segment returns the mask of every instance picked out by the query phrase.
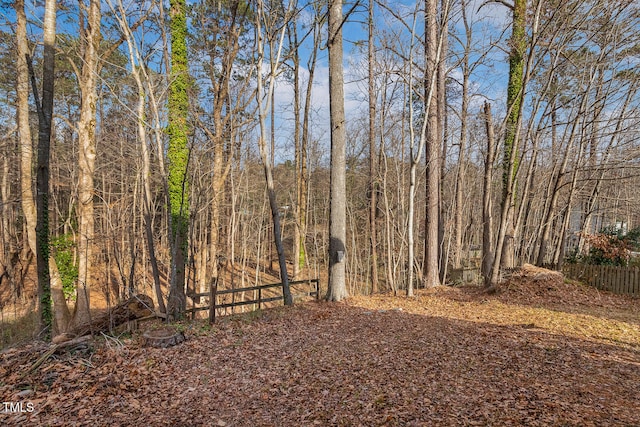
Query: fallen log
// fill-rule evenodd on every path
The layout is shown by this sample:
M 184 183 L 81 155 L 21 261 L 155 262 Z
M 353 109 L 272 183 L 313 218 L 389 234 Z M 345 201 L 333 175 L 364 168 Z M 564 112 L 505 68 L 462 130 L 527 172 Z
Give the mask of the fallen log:
M 133 296 L 102 314 L 96 317 L 89 322 L 72 328 L 70 332 L 73 336 L 81 336 L 103 332 L 109 332 L 120 325 L 127 322 L 137 319 L 150 316 L 155 313 L 153 301 L 149 296 L 143 294 L 139 294 Z

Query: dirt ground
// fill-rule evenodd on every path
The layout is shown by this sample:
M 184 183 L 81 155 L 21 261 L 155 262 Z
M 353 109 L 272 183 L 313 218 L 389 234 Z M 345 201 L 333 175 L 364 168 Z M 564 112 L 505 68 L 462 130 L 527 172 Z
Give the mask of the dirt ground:
M 1 425 L 182 426 L 375 426 L 490 425 L 567 426 L 640 425 L 640 300 L 603 293 L 568 281 L 555 273 L 528 267 L 511 277 L 496 295 L 485 295 L 478 289 L 441 287 L 426 291 L 413 298 L 388 295 L 349 298 L 345 303 L 307 303 L 224 319 L 214 325 L 195 323 L 181 325 L 188 339 L 182 344 L 166 349 L 144 348 L 138 334 L 96 339 L 91 348 L 53 356 L 34 369 L 34 363 L 49 348 L 43 342 L 10 349 L 0 354 L 0 395 L 4 402 L 22 402 L 23 412 L 0 412 Z

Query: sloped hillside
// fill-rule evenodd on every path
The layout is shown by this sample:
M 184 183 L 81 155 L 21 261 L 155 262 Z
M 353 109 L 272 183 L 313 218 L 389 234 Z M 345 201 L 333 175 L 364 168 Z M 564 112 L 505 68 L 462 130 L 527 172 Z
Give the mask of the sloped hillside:
M 29 402 L 34 412 L 0 414 L 2 425 L 252 426 L 359 425 L 421 426 L 426 425 L 640 425 L 640 402 L 637 398 L 640 381 L 640 332 L 637 301 L 613 296 L 604 297 L 595 313 L 589 313 L 586 305 L 572 306 L 568 296 L 586 291 L 579 285 L 537 280 L 546 290 L 526 295 L 533 282 L 521 283 L 514 279 L 498 295 L 487 296 L 471 288 L 436 288 L 411 299 L 386 295 L 352 298 L 342 304 L 306 303 L 290 309 L 280 308 L 224 320 L 212 327 L 201 323 L 184 325 L 187 342 L 168 349 L 144 348 L 138 336 L 96 340 L 91 348 L 55 355 L 30 371 L 46 347 L 43 343 L 5 351 L 0 358 L 0 394 L 5 402 Z M 608 317 L 599 310 L 608 308 L 608 300 L 618 312 L 627 304 L 626 319 Z M 583 297 L 587 301 L 594 297 L 588 289 Z M 562 309 L 556 298 L 569 300 Z

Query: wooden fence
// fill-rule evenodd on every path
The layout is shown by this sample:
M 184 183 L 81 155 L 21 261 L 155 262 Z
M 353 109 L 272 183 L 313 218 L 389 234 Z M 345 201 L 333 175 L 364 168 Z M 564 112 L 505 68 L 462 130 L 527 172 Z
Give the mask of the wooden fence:
M 565 263 L 562 270 L 565 276 L 571 279 L 579 281 L 602 290 L 610 291 L 617 294 L 633 295 L 640 296 L 640 269 L 637 267 L 626 267 L 602 265 L 574 264 Z
M 263 296 L 263 292 L 268 289 L 279 288 L 281 291 L 282 283 L 275 283 L 241 288 L 218 290 L 214 287 L 212 298 L 210 293 L 198 293 L 189 295 L 193 298 L 210 297 L 212 306 L 194 307 L 185 311 L 195 314 L 198 311 L 209 310 L 213 307 L 213 311 L 210 315 L 210 319 L 214 320 L 216 310 L 248 305 L 257 305 L 257 309 L 261 309 L 264 303 L 275 301 L 284 300 L 282 293 L 275 296 Z M 291 293 L 294 300 L 306 297 L 314 297 L 318 300 L 320 296 L 319 283 L 319 279 L 308 279 L 308 280 L 289 281 L 289 286 L 304 284 L 310 284 L 310 289 L 306 292 Z M 249 300 L 235 301 L 235 295 L 241 293 L 250 291 L 257 292 L 257 298 Z M 223 295 L 231 295 L 232 302 L 218 303 L 218 296 Z

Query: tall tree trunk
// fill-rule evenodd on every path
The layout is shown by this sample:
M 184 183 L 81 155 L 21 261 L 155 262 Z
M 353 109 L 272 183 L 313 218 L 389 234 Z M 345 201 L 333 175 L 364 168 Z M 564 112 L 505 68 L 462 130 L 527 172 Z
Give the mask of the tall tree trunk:
M 490 104 L 485 100 L 484 107 L 484 115 L 487 139 L 487 151 L 485 159 L 483 186 L 483 222 L 482 245 L 482 258 L 481 271 L 484 281 L 486 287 L 490 287 L 491 283 L 494 254 L 493 230 L 492 209 L 492 196 L 493 164 L 495 159 L 496 147 L 494 132 L 494 127 Z
M 503 203 L 509 204 L 504 221 L 506 225 L 506 232 L 504 236 L 504 243 L 501 248 L 502 253 L 500 266 L 507 268 L 515 267 L 515 246 L 514 237 L 515 229 L 514 225 L 515 205 L 515 190 L 516 184 L 515 177 L 518 167 L 514 159 L 518 158 L 517 150 L 519 130 L 524 92 L 524 58 L 527 42 L 526 37 L 526 18 L 527 0 L 514 0 L 511 45 L 511 51 L 509 59 L 509 79 L 507 91 L 507 106 L 509 113 L 506 125 L 506 131 L 504 147 L 503 168 Z
M 210 254 L 211 262 L 210 269 L 211 283 L 216 282 L 219 274 L 220 240 L 220 233 L 222 226 L 222 205 L 225 199 L 225 187 L 232 164 L 232 157 L 224 154 L 231 151 L 227 146 L 233 143 L 234 133 L 231 125 L 237 112 L 237 107 L 231 106 L 229 90 L 233 81 L 234 64 L 238 55 L 240 47 L 239 41 L 243 23 L 247 17 L 248 11 L 247 4 L 239 1 L 232 1 L 229 6 L 229 21 L 226 33 L 226 44 L 220 59 L 221 66 L 219 71 L 212 72 L 210 78 L 212 86 L 212 91 L 215 95 L 211 114 L 213 123 L 213 131 L 205 130 L 211 140 L 213 147 L 212 188 L 210 239 Z M 216 44 L 210 54 L 215 55 L 220 46 Z
M 439 99 L 436 75 L 438 71 L 438 53 L 437 0 L 425 0 L 425 56 L 426 60 L 425 87 L 426 113 L 425 120 L 427 120 L 425 153 L 427 165 L 425 225 L 425 235 L 424 268 L 423 283 L 425 288 L 430 288 L 440 284 L 439 253 L 439 235 L 438 231 L 439 211 L 439 174 L 440 170 L 439 157 L 441 137 L 439 130 L 438 103 Z
M 302 128 L 302 140 L 300 146 L 300 184 L 298 202 L 298 222 L 300 230 L 299 255 L 296 255 L 301 269 L 307 264 L 306 246 L 307 224 L 307 209 L 309 189 L 308 162 L 308 150 L 310 138 L 311 108 L 312 110 L 312 92 L 318 53 L 322 39 L 320 31 L 320 25 L 317 21 L 319 18 L 316 13 L 313 32 L 313 49 L 307 65 L 309 74 L 306 89 Z
M 415 247 L 414 229 L 417 167 L 422 156 L 422 152 L 424 148 L 426 119 L 424 120 L 419 142 L 418 150 L 415 153 L 414 143 L 415 139 L 414 120 L 414 103 L 409 101 L 409 110 L 410 158 L 409 189 L 407 229 L 408 237 L 408 281 L 406 295 L 412 297 L 414 292 L 415 257 L 414 253 Z M 412 41 L 409 56 L 409 70 L 408 75 L 410 76 L 408 93 L 409 91 L 408 99 L 413 98 L 413 37 L 412 33 Z
M 45 253 L 37 254 L 44 245 L 37 244 L 37 229 L 42 231 L 42 238 L 47 237 L 45 249 L 49 249 L 47 232 L 37 224 L 40 220 L 44 221 L 48 210 L 43 204 L 41 213 L 36 214 L 36 208 L 32 189 L 33 181 L 32 169 L 33 165 L 33 146 L 29 121 L 29 66 L 28 62 L 29 52 L 26 31 L 26 19 L 23 0 L 18 0 L 15 5 L 17 18 L 16 34 L 18 51 L 17 66 L 17 85 L 18 127 L 20 138 L 20 158 L 21 172 L 20 179 L 22 208 L 26 224 L 28 247 L 36 256 L 45 256 Z M 38 287 L 40 307 L 39 317 L 41 322 L 40 328 L 48 334 L 53 328 L 53 332 L 62 332 L 67 328 L 70 318 L 55 260 L 52 256 L 46 255 L 49 271 L 38 271 L 38 277 L 43 279 Z M 39 143 L 45 143 L 40 131 L 48 132 L 50 140 L 52 115 L 53 55 L 53 44 L 55 40 L 55 4 L 47 2 L 45 6 L 45 42 L 52 46 L 45 46 L 46 58 L 43 65 L 51 68 L 43 72 L 43 81 L 44 95 L 48 98 L 43 100 L 41 108 L 46 108 L 50 111 L 43 112 L 50 122 L 46 124 L 39 113 Z M 47 309 L 51 304 L 46 300 L 47 286 L 51 289 L 51 297 L 54 302 L 55 324 L 49 324 Z M 47 193 L 39 192 L 38 197 L 42 203 L 48 192 L 48 183 L 39 182 L 38 188 L 45 188 Z M 9 242 L 8 227 L 3 227 L 5 242 Z M 43 261 L 36 259 L 38 269 L 42 268 Z M 49 149 L 44 146 L 41 154 L 45 155 Z M 9 220 L 9 216 L 3 211 L 3 219 Z M 3 265 L 6 270 L 11 272 L 11 266 Z M 42 170 L 41 180 L 45 178 L 46 172 Z M 7 273 L 8 280 L 13 281 L 12 275 Z M 8 177 L 4 173 L 3 180 Z M 3 264 L 11 261 L 6 260 Z
M 35 99 L 38 104 L 39 129 L 36 184 L 37 192 L 36 202 L 37 206 L 37 239 L 36 260 L 38 275 L 39 316 L 40 328 L 43 338 L 50 339 L 53 328 L 53 317 L 51 301 L 51 283 L 49 265 L 50 254 L 49 235 L 49 174 L 50 144 L 53 115 L 55 49 L 56 27 L 56 0 L 47 0 L 45 4 L 45 10 L 43 34 L 44 38 L 42 91 L 42 102 L 38 98 L 35 83 L 35 75 L 33 79 Z
M 143 210 L 143 215 L 145 234 L 154 283 L 154 288 L 160 313 L 166 313 L 166 309 L 160 281 L 160 274 L 156 254 L 153 232 L 152 219 L 153 205 L 150 181 L 151 173 L 151 159 L 147 139 L 146 116 L 145 110 L 146 106 L 146 93 L 142 74 L 148 80 L 144 67 L 135 64 L 142 64 L 142 60 L 135 44 L 132 32 L 126 21 L 126 12 L 121 0 L 118 3 L 119 14 L 118 21 L 127 42 L 131 71 L 138 89 L 137 117 L 138 131 L 138 140 L 142 157 Z
M 11 222 L 11 204 L 9 203 L 10 197 L 9 175 L 10 171 L 10 157 L 6 151 L 2 161 L 2 177 L 0 183 L 0 251 L 0 286 L 6 287 L 9 282 L 10 294 L 13 295 L 15 290 L 14 285 L 11 262 L 11 236 L 9 230 Z
M 330 301 L 340 301 L 348 295 L 345 281 L 346 251 L 346 128 L 345 124 L 342 28 L 342 1 L 330 0 L 328 7 L 328 32 L 329 72 L 330 115 L 331 145 L 330 188 L 329 259 L 329 281 L 326 299 Z
M 407 232 L 408 236 L 408 280 L 406 294 L 411 297 L 414 293 L 415 255 L 415 234 L 414 230 L 415 216 L 416 180 L 418 165 L 422 156 L 426 138 L 426 129 L 427 119 L 423 120 L 417 151 L 415 149 L 415 137 L 414 118 L 415 114 L 413 98 L 414 97 L 413 72 L 414 57 L 413 52 L 416 22 L 416 15 L 414 12 L 414 19 L 412 27 L 410 47 L 409 51 L 408 70 L 409 81 L 408 88 L 408 93 L 405 97 L 405 101 L 409 106 L 409 149 L 410 161 L 408 207 Z M 427 98 L 423 103 L 427 104 Z
M 272 170 L 273 153 L 269 154 L 266 142 L 266 118 L 269 105 L 265 108 L 263 101 L 263 83 L 261 70 L 264 60 L 264 50 L 262 28 L 262 23 L 264 19 L 264 8 L 261 0 L 259 0 L 256 21 L 258 60 L 258 74 L 256 95 L 258 106 L 260 129 L 259 147 L 267 186 L 268 197 L 273 221 L 273 235 L 278 257 L 285 305 L 292 305 L 293 301 L 290 290 L 285 256 L 281 236 L 281 229 L 279 211 L 277 203 Z M 273 95 L 277 72 L 279 65 L 286 27 L 283 26 L 276 53 L 270 49 L 270 61 L 269 90 L 266 96 L 267 104 L 274 101 Z M 271 122 L 274 122 L 273 110 L 271 110 Z
M 438 126 L 437 132 L 440 143 L 441 149 L 438 154 L 438 161 L 439 165 L 438 178 L 438 249 L 439 283 L 444 283 L 448 265 L 449 250 L 445 248 L 445 228 L 444 223 L 445 209 L 443 193 L 443 178 L 445 174 L 449 131 L 448 128 L 446 97 L 446 79 L 447 75 L 446 64 L 446 54 L 448 47 L 448 9 L 449 0 L 440 0 L 440 15 L 438 37 L 438 46 L 436 50 L 437 66 L 438 103 L 437 104 Z M 443 56 L 438 52 L 444 52 Z
M 471 71 L 469 62 L 473 40 L 472 39 L 472 30 L 467 18 L 466 10 L 467 6 L 466 1 L 464 0 L 461 3 L 462 18 L 465 29 L 465 34 L 466 38 L 462 63 L 462 87 L 460 117 L 460 133 L 458 157 L 458 162 L 454 198 L 454 228 L 455 232 L 454 255 L 453 266 L 460 269 L 463 249 L 463 217 L 464 213 L 463 198 L 465 186 L 467 135 L 469 92 L 469 83 Z
M 396 277 L 393 266 L 394 262 L 393 233 L 392 214 L 389 199 L 388 182 L 387 178 L 389 169 L 383 141 L 381 139 L 380 154 L 382 158 L 381 166 L 383 166 L 381 174 L 381 194 L 384 204 L 384 227 L 386 243 L 386 258 L 385 263 L 386 285 L 396 296 L 398 288 L 396 282 Z M 384 130 L 384 111 L 381 111 L 381 122 L 380 127 Z M 381 103 L 384 106 L 386 95 L 383 93 Z
M 171 250 L 171 268 L 170 289 L 167 309 L 167 313 L 174 318 L 181 318 L 186 309 L 185 281 L 188 240 L 189 214 L 189 190 L 187 173 L 189 153 L 187 142 L 189 130 L 187 121 L 188 113 L 188 99 L 187 90 L 189 82 L 186 39 L 187 33 L 186 10 L 186 0 L 171 0 L 171 80 L 169 94 L 169 121 L 168 125 L 169 145 L 167 155 L 169 168 L 168 173 L 169 203 L 171 226 L 170 240 Z
M 287 28 L 288 32 L 289 44 L 292 48 L 292 52 L 294 93 L 293 107 L 294 121 L 294 169 L 295 191 L 294 214 L 295 222 L 294 229 L 292 263 L 293 265 L 292 278 L 298 277 L 302 266 L 301 257 L 302 244 L 301 239 L 300 203 L 303 180 L 301 173 L 301 125 L 301 92 L 300 73 L 301 69 L 300 64 L 299 45 L 297 29 L 297 20 L 293 19 L 289 24 Z
M 79 81 L 81 96 L 80 118 L 77 124 L 79 149 L 78 154 L 78 206 L 77 210 L 78 220 L 78 269 L 77 296 L 73 323 L 77 325 L 88 323 L 90 319 L 90 298 L 91 284 L 92 246 L 94 238 L 94 176 L 96 152 L 96 125 L 98 62 L 98 54 L 101 38 L 101 2 L 97 0 L 90 0 L 87 10 L 86 25 L 81 27 L 81 42 L 84 47 Z M 85 8 L 81 1 L 80 8 Z
M 544 265 L 548 249 L 548 243 L 551 234 L 552 220 L 556 212 L 556 206 L 560 195 L 560 191 L 565 174 L 568 161 L 570 154 L 574 149 L 574 142 L 578 124 L 586 106 L 588 97 L 585 90 L 580 107 L 572 124 L 568 140 L 565 145 L 566 146 L 560 166 L 555 176 L 552 180 L 553 184 L 549 197 L 548 207 L 542 219 L 542 231 L 539 250 L 537 255 L 536 264 L 540 266 Z M 552 139 L 556 140 L 556 115 L 554 110 L 551 117 L 552 123 Z
M 378 281 L 377 221 L 377 197 L 379 186 L 376 167 L 377 153 L 375 140 L 376 136 L 375 127 L 376 106 L 377 100 L 375 88 L 375 71 L 374 67 L 375 63 L 374 26 L 374 7 L 375 3 L 373 0 L 369 0 L 368 11 L 368 83 L 369 109 L 369 212 L 370 249 L 371 255 L 370 266 L 371 284 L 371 293 L 377 293 L 379 288 Z
M 518 158 L 517 150 L 524 93 L 524 74 L 525 54 L 527 46 L 526 25 L 527 0 L 515 0 L 513 7 L 511 50 L 509 58 L 509 78 L 507 90 L 507 106 L 508 116 L 506 120 L 506 129 L 503 156 L 503 189 L 500 222 L 491 280 L 491 286 L 497 286 L 500 268 L 512 268 L 515 264 L 515 248 L 514 244 L 515 220 L 515 199 L 516 177 L 518 167 L 516 159 Z
M 29 74 L 28 59 L 30 55 L 27 36 L 27 21 L 24 8 L 24 0 L 15 0 L 16 19 L 17 59 L 16 63 L 17 75 L 16 92 L 19 142 L 20 150 L 20 175 L 21 205 L 26 224 L 28 248 L 32 253 L 36 254 L 36 209 L 33 192 L 33 144 L 30 126 L 29 113 Z

